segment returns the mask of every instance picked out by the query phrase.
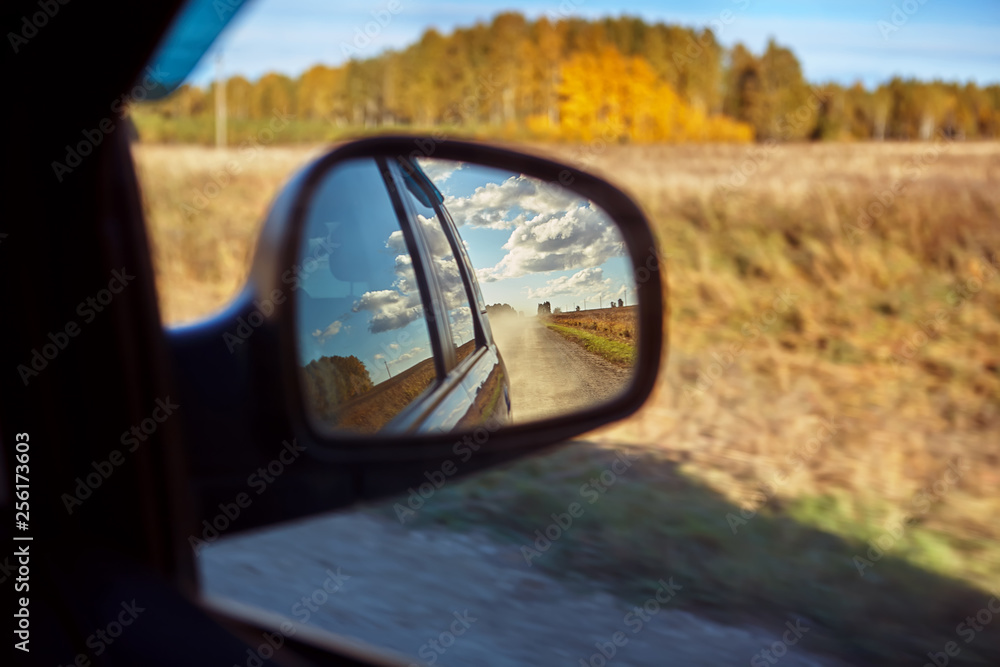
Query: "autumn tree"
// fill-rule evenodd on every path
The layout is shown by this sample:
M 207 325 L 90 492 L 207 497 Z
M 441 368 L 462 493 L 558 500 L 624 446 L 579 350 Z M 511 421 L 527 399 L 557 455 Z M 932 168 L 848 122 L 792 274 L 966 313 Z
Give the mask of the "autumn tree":
M 431 28 L 409 46 L 334 66 L 316 65 L 295 78 L 271 72 L 252 82 L 238 75 L 225 83 L 231 138 L 254 136 L 276 112 L 294 114 L 293 131 L 284 133 L 282 139 L 325 139 L 337 132 L 394 127 L 425 129 L 436 126 L 493 137 L 644 142 L 861 139 L 926 140 L 938 133 L 955 138 L 994 138 L 1000 135 L 1000 86 L 893 79 L 870 90 L 861 84 L 813 89 L 805 82 L 799 61 L 791 51 L 772 40 L 759 55 L 740 44 L 726 50 L 710 30 L 655 23 L 628 16 L 595 20 L 575 18 L 529 20 L 519 13 L 504 12 L 487 21 L 444 34 Z M 214 83 L 203 88 L 186 84 L 167 99 L 139 104 L 136 124 L 143 139 L 211 142 L 213 126 Z

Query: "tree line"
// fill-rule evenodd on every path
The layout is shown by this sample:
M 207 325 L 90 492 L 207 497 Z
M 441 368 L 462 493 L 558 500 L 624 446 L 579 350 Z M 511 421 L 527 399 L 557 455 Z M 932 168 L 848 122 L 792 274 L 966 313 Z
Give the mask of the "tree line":
M 347 133 L 397 128 L 415 131 L 439 127 L 476 136 L 587 141 L 597 138 L 619 142 L 794 140 L 925 140 L 940 132 L 952 138 L 997 138 L 1000 134 L 1000 85 L 893 79 L 870 91 L 860 84 L 810 86 L 795 55 L 772 40 L 759 55 L 740 44 L 726 50 L 711 31 L 647 22 L 637 18 L 529 20 L 517 13 L 501 13 L 491 20 L 444 35 L 430 28 L 411 46 L 366 58 L 354 58 L 340 66 L 317 65 L 295 78 L 272 72 L 254 81 L 235 75 L 224 82 L 232 143 L 278 113 L 293 116 L 292 128 L 276 141 L 330 140 Z M 163 101 L 141 104 L 133 112 L 141 139 L 155 141 L 211 141 L 214 125 L 215 86 L 185 86 Z

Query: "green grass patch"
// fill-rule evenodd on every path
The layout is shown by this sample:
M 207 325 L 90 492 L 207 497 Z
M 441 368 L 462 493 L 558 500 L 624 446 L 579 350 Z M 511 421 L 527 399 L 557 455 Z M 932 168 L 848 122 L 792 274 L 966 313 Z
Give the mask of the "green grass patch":
M 617 365 L 628 367 L 634 366 L 636 354 L 635 345 L 605 338 L 580 329 L 546 322 L 546 327 L 579 344 L 587 350 Z

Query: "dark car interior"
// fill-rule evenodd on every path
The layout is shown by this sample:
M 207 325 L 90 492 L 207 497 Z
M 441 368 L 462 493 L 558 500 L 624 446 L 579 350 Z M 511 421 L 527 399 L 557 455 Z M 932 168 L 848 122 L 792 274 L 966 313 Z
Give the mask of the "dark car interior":
M 4 586 L 19 581 L 18 595 L 29 598 L 30 618 L 21 623 L 26 650 L 13 650 L 17 664 L 74 665 L 199 665 L 250 664 L 265 646 L 283 645 L 278 664 L 399 664 L 393 658 L 301 628 L 283 631 L 282 619 L 236 607 L 200 602 L 192 548 L 212 537 L 220 513 L 243 530 L 398 492 L 450 449 L 451 438 L 326 443 L 305 421 L 297 380 L 289 374 L 295 354 L 287 325 L 264 326 L 229 355 L 221 339 L 257 296 L 275 287 L 296 245 L 265 229 L 254 279 L 246 294 L 213 320 L 166 336 L 160 320 L 139 190 L 129 148 L 130 131 L 117 103 L 132 87 L 182 4 L 176 0 L 146 5 L 110 0 L 97 3 L 54 3 L 46 27 L 4 54 L 11 93 L 4 122 L 4 212 L 0 238 L 0 280 L 4 284 L 5 328 L 3 395 L 0 407 L 4 469 L 30 466 L 30 529 L 5 522 L 2 536 L 24 556 L 4 556 Z M 660 281 L 643 286 L 650 307 L 642 317 L 649 344 L 641 351 L 647 366 L 627 393 L 583 419 L 555 420 L 536 428 L 512 429 L 464 472 L 497 465 L 634 411 L 651 389 L 661 340 Z M 652 247 L 642 214 L 622 194 L 595 178 L 573 170 L 577 186 L 599 200 L 629 230 L 632 247 Z M 295 457 L 308 450 L 311 463 L 277 480 L 266 497 L 246 508 L 236 503 L 247 474 L 280 451 Z M 475 155 L 499 165 L 556 179 L 563 166 L 484 147 Z M 160 405 L 171 405 L 183 419 L 159 421 L 132 452 L 119 444 L 130 427 L 147 423 Z M 389 141 L 345 148 L 329 160 L 394 153 L 401 143 Z M 19 25 L 43 3 L 12 0 L 3 7 L 4 25 Z M 79 306 L 119 277 L 109 305 L 98 302 L 85 321 Z M 443 143 L 441 156 L 468 160 L 471 147 Z M 222 25 L 239 3 L 220 3 Z M 297 185 L 307 191 L 316 184 L 308 172 Z M 13 488 L 3 491 L 4 505 L 13 510 Z M 288 211 L 291 202 L 278 200 L 274 211 Z

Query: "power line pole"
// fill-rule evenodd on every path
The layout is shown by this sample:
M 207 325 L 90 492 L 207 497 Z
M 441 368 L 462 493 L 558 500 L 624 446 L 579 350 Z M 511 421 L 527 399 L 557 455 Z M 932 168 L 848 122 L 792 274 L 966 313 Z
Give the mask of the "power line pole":
M 383 361 L 385 365 L 385 366 L 389 379 L 393 378 L 392 377 L 391 373 L 389 370 L 389 368 L 385 359 L 383 357 Z
M 227 119 L 225 82 L 223 78 L 222 68 L 223 58 L 221 50 L 216 57 L 216 84 L 215 88 L 216 114 L 216 148 L 222 148 L 226 147 L 227 133 L 226 123 Z

